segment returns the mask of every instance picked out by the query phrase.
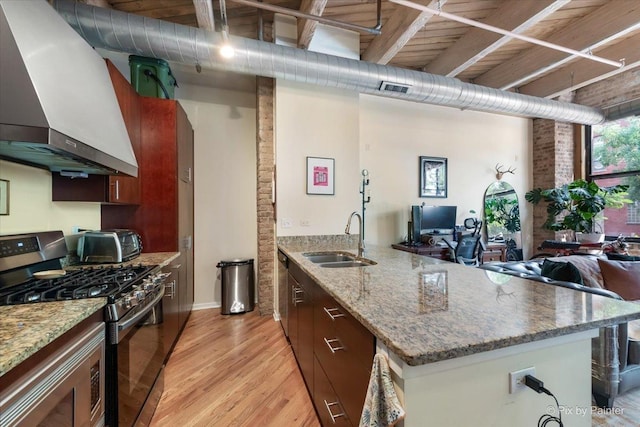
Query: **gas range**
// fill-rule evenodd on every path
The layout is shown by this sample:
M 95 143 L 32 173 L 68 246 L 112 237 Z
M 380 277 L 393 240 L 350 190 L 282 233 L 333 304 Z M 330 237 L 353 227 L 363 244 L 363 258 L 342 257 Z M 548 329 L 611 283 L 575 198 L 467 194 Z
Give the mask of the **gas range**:
M 67 257 L 66 243 L 61 230 L 8 236 L 0 236 L 0 305 L 33 304 L 54 301 L 102 297 L 108 299 L 104 311 L 106 342 L 104 351 L 105 369 L 105 422 L 112 427 L 132 427 L 143 414 L 152 414 L 163 387 L 162 367 L 168 352 L 165 342 L 165 327 L 169 327 L 164 319 L 163 304 L 166 286 L 170 289 L 174 289 L 177 277 L 169 284 L 164 284 L 171 273 L 163 273 L 160 266 L 131 265 L 74 267 L 62 270 L 62 260 Z M 174 298 L 174 293 L 169 293 L 166 298 Z M 36 278 L 44 274 L 45 278 Z
M 152 300 L 162 291 L 164 274 L 157 272 L 158 266 L 131 265 L 75 267 L 61 271 L 61 259 L 67 256 L 66 244 L 62 232 L 42 232 L 0 237 L 0 306 L 103 297 L 107 298 L 107 306 L 105 316 L 107 321 L 116 321 L 130 311 L 144 305 L 147 300 Z M 50 278 L 35 278 L 44 270 L 53 272 Z

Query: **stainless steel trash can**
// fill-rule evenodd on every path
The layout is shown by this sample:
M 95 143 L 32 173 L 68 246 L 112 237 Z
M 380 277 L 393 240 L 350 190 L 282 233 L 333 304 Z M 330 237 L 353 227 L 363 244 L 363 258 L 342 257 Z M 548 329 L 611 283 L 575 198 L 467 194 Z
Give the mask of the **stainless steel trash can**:
M 243 260 L 221 261 L 216 266 L 221 269 L 221 285 L 222 301 L 221 314 L 234 314 L 248 312 L 253 310 L 255 305 L 254 260 L 252 259 Z

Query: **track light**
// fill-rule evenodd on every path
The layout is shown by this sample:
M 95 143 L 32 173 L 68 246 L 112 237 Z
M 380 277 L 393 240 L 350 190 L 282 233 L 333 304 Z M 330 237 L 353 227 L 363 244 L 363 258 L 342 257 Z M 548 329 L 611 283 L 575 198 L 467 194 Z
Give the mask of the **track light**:
M 220 55 L 225 58 L 231 58 L 234 56 L 235 52 L 229 40 L 228 34 L 228 30 L 226 26 L 224 26 L 222 30 L 223 42 L 222 46 L 220 48 Z
M 233 48 L 229 41 L 229 33 L 227 17 L 226 10 L 226 5 L 225 0 L 220 0 L 220 10 L 222 25 L 222 31 L 223 43 L 220 49 L 220 55 L 224 58 L 232 58 L 235 53 Z

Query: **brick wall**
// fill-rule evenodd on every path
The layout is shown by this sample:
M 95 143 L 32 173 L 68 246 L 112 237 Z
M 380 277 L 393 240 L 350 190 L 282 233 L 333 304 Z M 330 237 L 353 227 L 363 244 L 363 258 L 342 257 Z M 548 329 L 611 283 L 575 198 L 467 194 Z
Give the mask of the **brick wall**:
M 533 124 L 533 188 L 552 188 L 574 180 L 574 125 L 550 120 L 534 119 Z M 604 108 L 640 97 L 640 69 L 634 69 L 578 90 L 574 93 L 562 96 L 559 100 L 567 102 L 574 102 L 578 104 Z M 553 233 L 542 229 L 542 225 L 546 218 L 546 206 L 535 206 L 533 212 L 533 240 L 534 250 L 545 239 L 560 238 Z

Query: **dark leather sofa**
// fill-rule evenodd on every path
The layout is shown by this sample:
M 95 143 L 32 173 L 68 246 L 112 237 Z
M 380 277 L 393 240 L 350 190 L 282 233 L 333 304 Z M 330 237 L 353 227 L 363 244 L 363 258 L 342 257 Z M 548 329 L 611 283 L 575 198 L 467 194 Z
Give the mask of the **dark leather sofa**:
M 622 324 L 601 328 L 598 336 L 592 340 L 592 392 L 597 405 L 602 407 L 611 408 L 615 397 L 633 388 L 640 386 L 640 341 L 628 338 L 629 326 L 626 322 Z M 526 261 L 504 262 L 489 263 L 481 265 L 480 268 L 487 270 L 520 277 L 545 283 L 622 300 L 618 294 L 605 289 L 589 287 L 570 282 L 560 281 L 541 276 L 541 269 L 543 258 Z

